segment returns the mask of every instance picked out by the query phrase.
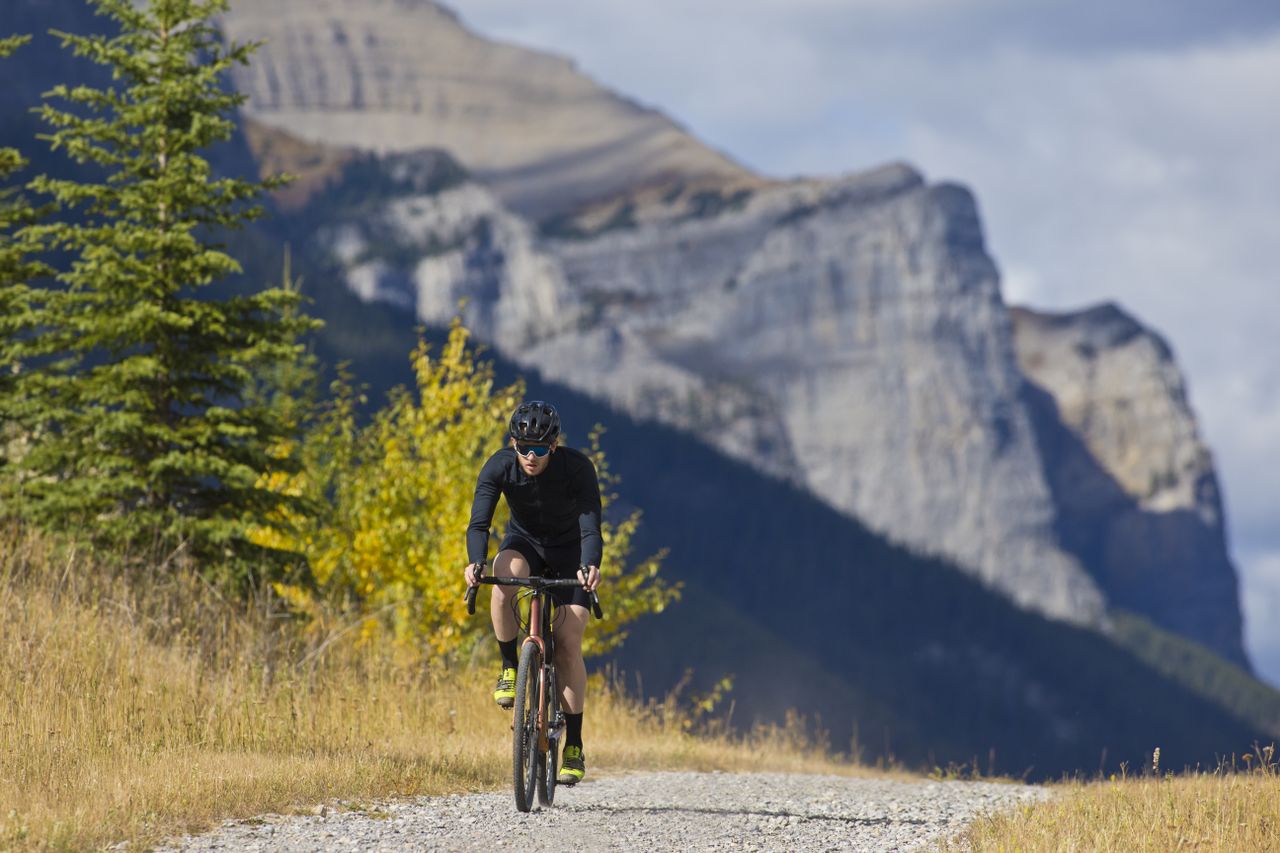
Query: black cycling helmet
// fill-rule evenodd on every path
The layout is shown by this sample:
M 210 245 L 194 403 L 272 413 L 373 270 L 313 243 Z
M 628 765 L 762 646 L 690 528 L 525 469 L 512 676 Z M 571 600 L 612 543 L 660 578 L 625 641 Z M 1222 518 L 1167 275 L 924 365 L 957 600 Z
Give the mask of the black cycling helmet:
M 519 442 L 549 444 L 557 438 L 560 432 L 560 418 L 554 406 L 542 401 L 526 401 L 519 405 L 510 419 L 509 428 L 509 435 Z

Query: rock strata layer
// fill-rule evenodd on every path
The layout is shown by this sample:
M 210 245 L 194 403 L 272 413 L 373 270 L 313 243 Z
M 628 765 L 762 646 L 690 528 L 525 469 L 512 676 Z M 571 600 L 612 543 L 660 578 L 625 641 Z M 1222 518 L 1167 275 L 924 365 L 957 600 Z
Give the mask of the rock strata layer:
M 753 179 L 746 170 L 698 141 L 657 110 L 647 109 L 598 85 L 565 58 L 484 39 L 467 30 L 452 12 L 428 0 L 236 0 L 222 22 L 225 33 L 234 41 L 265 41 L 249 66 L 234 70 L 236 86 L 248 95 L 247 115 L 313 142 L 398 153 L 430 147 L 446 148 L 519 212 L 542 215 L 643 184 L 675 178 Z

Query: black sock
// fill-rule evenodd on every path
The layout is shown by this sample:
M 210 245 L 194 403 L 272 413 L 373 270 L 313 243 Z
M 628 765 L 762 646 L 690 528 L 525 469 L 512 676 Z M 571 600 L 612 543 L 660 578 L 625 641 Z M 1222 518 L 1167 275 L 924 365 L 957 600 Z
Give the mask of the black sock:
M 514 669 L 518 667 L 518 644 L 516 638 L 509 641 L 497 641 L 502 661 L 503 667 Z
M 566 721 L 565 746 L 575 746 L 582 749 L 582 733 L 583 713 L 566 713 L 565 716 Z

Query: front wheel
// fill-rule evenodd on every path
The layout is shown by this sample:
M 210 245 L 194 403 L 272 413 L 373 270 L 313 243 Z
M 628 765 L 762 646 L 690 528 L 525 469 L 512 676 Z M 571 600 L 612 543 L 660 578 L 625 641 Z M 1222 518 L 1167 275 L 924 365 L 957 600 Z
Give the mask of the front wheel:
M 517 810 L 524 812 L 531 811 L 535 789 L 542 763 L 537 747 L 537 723 L 539 699 L 538 679 L 541 668 L 541 655 L 537 643 L 527 642 L 523 646 L 518 666 L 513 711 L 513 783 Z
M 554 799 L 559 769 L 559 742 L 561 729 L 557 727 L 559 702 L 558 686 L 556 683 L 554 666 L 544 666 L 542 704 L 544 725 L 548 734 L 548 749 L 541 761 L 541 772 L 538 777 L 538 795 L 540 803 L 544 806 L 551 806 Z

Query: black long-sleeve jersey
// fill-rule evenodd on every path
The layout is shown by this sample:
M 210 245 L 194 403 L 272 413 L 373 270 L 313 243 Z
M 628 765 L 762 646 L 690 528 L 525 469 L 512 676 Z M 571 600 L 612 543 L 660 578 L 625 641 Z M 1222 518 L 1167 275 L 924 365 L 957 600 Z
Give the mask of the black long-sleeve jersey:
M 473 564 L 486 560 L 490 524 L 500 495 L 505 496 L 511 513 L 510 531 L 550 547 L 581 543 L 581 559 L 584 564 L 599 566 L 602 558 L 603 542 L 600 530 L 601 501 L 596 471 L 590 459 L 578 450 L 557 446 L 544 470 L 536 476 L 528 476 L 521 467 L 515 451 L 509 447 L 498 451 L 483 466 L 478 478 L 467 536 L 468 557 Z

